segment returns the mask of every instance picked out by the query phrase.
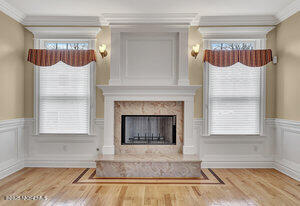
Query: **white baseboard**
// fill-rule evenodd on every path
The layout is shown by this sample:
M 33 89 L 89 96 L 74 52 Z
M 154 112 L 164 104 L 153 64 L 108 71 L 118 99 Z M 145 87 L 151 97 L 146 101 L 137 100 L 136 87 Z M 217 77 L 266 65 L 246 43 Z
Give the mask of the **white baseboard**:
M 24 168 L 24 161 L 21 160 L 17 162 L 13 165 L 5 169 L 0 171 L 0 179 L 4 178 Z
M 91 160 L 26 160 L 24 166 L 27 167 L 39 167 L 56 168 L 96 168 L 96 164 L 95 161 Z
M 273 162 L 272 161 L 266 162 L 247 162 L 229 161 L 224 161 L 220 162 L 216 161 L 203 161 L 201 165 L 202 168 L 274 168 Z
M 274 169 L 275 169 L 294 179 L 298 181 L 300 181 L 300 172 L 298 172 L 295 170 L 289 167 L 283 165 L 277 162 L 275 162 L 274 165 Z

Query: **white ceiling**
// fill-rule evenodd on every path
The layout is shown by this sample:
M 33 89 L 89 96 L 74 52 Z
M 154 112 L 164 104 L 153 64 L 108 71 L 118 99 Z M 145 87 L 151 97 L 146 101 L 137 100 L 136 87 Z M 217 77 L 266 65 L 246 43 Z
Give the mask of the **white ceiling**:
M 295 0 L 7 0 L 5 1 L 15 8 L 23 12 L 26 16 L 37 15 L 60 16 L 99 16 L 104 13 L 197 13 L 203 16 L 237 15 L 274 15 Z

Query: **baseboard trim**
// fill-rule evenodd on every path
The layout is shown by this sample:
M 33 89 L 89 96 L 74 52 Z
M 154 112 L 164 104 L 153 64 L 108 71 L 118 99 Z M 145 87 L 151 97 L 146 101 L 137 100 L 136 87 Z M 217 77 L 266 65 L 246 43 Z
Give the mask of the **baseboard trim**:
M 202 168 L 274 168 L 274 162 L 270 161 L 264 161 L 260 162 L 248 161 L 250 162 L 244 161 L 245 162 L 239 161 L 203 161 L 202 164 Z
M 24 161 L 22 160 L 19 161 L 9 167 L 4 169 L 0 171 L 0 179 L 2 179 L 20 170 L 24 168 Z
M 40 167 L 57 168 L 96 168 L 96 164 L 95 161 L 91 160 L 25 160 L 25 162 L 24 166 L 27 167 Z
M 298 181 L 300 181 L 300 173 L 295 170 L 291 168 L 281 164 L 277 162 L 274 162 L 274 169 L 275 169 L 284 174 Z

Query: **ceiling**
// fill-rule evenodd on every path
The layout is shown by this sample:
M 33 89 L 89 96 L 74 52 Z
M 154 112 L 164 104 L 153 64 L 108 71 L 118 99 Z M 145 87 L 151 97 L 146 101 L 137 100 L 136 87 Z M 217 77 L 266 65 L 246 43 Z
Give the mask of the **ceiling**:
M 62 16 L 99 16 L 105 13 L 197 13 L 202 16 L 240 15 L 276 15 L 283 8 L 287 6 L 295 0 L 4 0 L 9 4 L 26 15 L 28 16 L 35 15 Z

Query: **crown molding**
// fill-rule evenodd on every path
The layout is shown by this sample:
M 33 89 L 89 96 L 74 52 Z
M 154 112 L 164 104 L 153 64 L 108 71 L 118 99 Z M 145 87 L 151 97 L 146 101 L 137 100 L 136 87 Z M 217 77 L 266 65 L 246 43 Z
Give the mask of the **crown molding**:
M 198 15 L 197 13 L 170 13 L 144 14 L 141 13 L 137 14 L 127 14 L 121 13 L 117 14 L 109 13 L 104 13 L 100 18 L 103 25 L 111 25 L 109 26 L 118 25 L 127 25 L 148 24 L 158 24 L 179 25 L 185 25 L 189 26 L 190 25 L 194 22 Z
M 280 10 L 276 13 L 276 17 L 278 20 L 277 24 L 278 23 L 279 23 L 283 21 L 299 11 L 300 11 L 300 0 L 294 0 L 294 1 L 282 9 Z
M 100 18 L 96 16 L 26 16 L 23 22 L 24 26 L 99 26 L 101 25 Z
M 276 27 L 274 26 L 264 26 L 260 27 L 201 27 L 197 30 L 202 34 L 203 39 L 232 39 L 236 38 L 243 39 L 257 39 L 266 38 L 266 34 L 270 31 Z
M 21 10 L 17 9 L 5 1 L 4 0 L 0 0 L 0 11 L 1 11 L 18 22 L 22 24 L 24 19 L 26 15 Z
M 194 24 L 198 24 L 200 26 L 239 26 L 243 25 L 248 26 L 269 25 L 276 25 L 278 21 L 278 20 L 275 16 L 271 15 L 246 15 L 244 16 L 204 16 L 198 17 L 198 22 L 194 22 Z
M 98 27 L 25 27 L 26 29 L 30 31 L 34 34 L 34 38 L 41 39 L 61 39 L 66 38 L 71 39 L 69 38 L 77 39 L 75 38 L 82 39 L 95 39 L 97 35 L 100 31 L 101 29 Z

